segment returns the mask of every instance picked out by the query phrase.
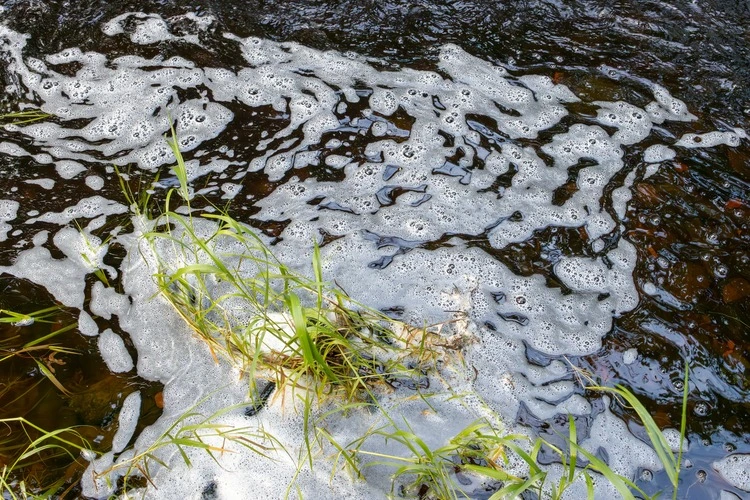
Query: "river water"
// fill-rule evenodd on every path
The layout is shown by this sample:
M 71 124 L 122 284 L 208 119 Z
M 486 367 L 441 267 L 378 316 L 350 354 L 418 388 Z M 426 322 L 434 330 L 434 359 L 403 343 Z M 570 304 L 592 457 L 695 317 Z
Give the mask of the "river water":
M 590 371 L 603 385 L 623 384 L 635 391 L 663 427 L 679 427 L 683 363 L 689 363 L 688 447 L 679 498 L 743 498 L 750 495 L 749 343 L 750 267 L 748 220 L 750 213 L 750 144 L 745 135 L 750 119 L 750 5 L 744 1 L 669 2 L 539 1 L 517 2 L 200 2 L 2 2 L 0 13 L 0 114 L 33 106 L 54 116 L 44 120 L 0 128 L 0 308 L 27 312 L 62 303 L 52 325 L 79 324 L 63 338 L 84 356 L 59 355 L 45 361 L 75 396 L 63 396 L 32 360 L 7 362 L 3 372 L 3 418 L 21 414 L 43 426 L 87 424 L 104 450 L 117 443 L 118 415 L 132 393 L 139 397 L 138 423 L 118 452 L 161 416 L 162 396 L 187 391 L 158 360 L 158 349 L 143 340 L 159 325 L 139 283 L 128 241 L 127 204 L 114 164 L 137 193 L 158 177 L 153 199 L 160 201 L 176 180 L 168 169 L 173 159 L 162 137 L 174 120 L 195 194 L 256 228 L 284 261 L 304 271 L 313 237 L 321 241 L 325 274 L 358 300 L 417 324 L 453 319 L 456 310 L 468 315 L 481 346 L 465 354 L 478 372 L 471 386 L 506 420 L 548 436 L 570 412 L 611 463 L 622 466 L 648 491 L 669 490 L 667 477 L 637 451 L 635 443 L 618 450 L 620 436 L 648 440 L 631 411 L 587 394 L 576 383 L 570 365 Z M 4 339 L 49 333 L 49 323 L 5 328 Z M 110 276 L 106 287 L 91 270 L 97 266 Z M 601 424 L 612 413 L 629 425 Z M 74 481 L 86 464 L 66 470 Z

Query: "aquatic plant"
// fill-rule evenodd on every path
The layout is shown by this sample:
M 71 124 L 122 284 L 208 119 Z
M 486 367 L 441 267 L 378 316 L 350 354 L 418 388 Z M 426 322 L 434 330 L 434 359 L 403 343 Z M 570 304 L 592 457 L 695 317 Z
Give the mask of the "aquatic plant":
M 29 313 L 20 313 L 15 311 L 4 309 L 0 309 L 0 323 L 9 323 L 18 326 L 23 326 L 31 324 L 35 322 L 50 322 L 48 318 L 54 315 L 60 311 L 60 306 L 52 306 L 47 308 L 42 309 Z
M 432 449 L 417 435 L 408 423 L 404 420 L 405 428 L 398 428 L 393 421 L 384 427 L 374 430 L 356 444 L 355 453 L 376 459 L 365 464 L 369 467 L 384 466 L 395 468 L 390 494 L 393 495 L 398 480 L 405 476 L 409 482 L 401 486 L 400 495 L 417 496 L 424 498 L 456 499 L 469 497 L 456 479 L 463 469 L 501 481 L 516 485 L 525 483 L 524 479 L 505 472 L 497 462 L 501 459 L 508 462 L 504 449 L 508 446 L 516 446 L 514 441 L 523 437 L 516 435 L 501 435 L 484 419 L 471 424 L 454 436 L 443 446 Z M 359 449 L 363 441 L 374 436 L 378 436 L 401 445 L 411 454 L 407 456 L 390 455 Z M 516 492 L 520 494 L 523 489 L 519 488 Z M 532 477 L 536 480 L 536 472 Z
M 137 453 L 131 453 L 120 457 L 117 462 L 95 474 L 97 478 L 102 477 L 108 482 L 114 477 L 122 477 L 122 483 L 118 488 L 126 497 L 134 479 L 139 477 L 151 482 L 152 468 L 153 464 L 168 467 L 159 455 L 159 451 L 168 447 L 176 448 L 182 460 L 189 466 L 191 465 L 189 450 L 202 450 L 218 463 L 218 455 L 231 452 L 230 445 L 246 448 L 257 454 L 272 460 L 271 452 L 285 451 L 284 447 L 274 436 L 260 428 L 250 427 L 235 427 L 215 422 L 220 418 L 234 411 L 246 408 L 248 403 L 237 404 L 220 409 L 207 416 L 199 411 L 199 407 L 209 399 L 210 394 L 200 400 L 177 417 L 172 424 L 158 435 L 149 446 Z
M 409 482 L 400 486 L 399 496 L 418 496 L 422 498 L 448 499 L 471 498 L 471 493 L 457 480 L 461 476 L 473 476 L 483 482 L 490 481 L 496 482 L 490 500 L 518 498 L 527 490 L 534 491 L 539 498 L 561 499 L 568 488 L 581 479 L 585 481 L 588 498 L 594 499 L 594 488 L 591 473 L 598 473 L 604 476 L 626 500 L 635 499 L 631 490 L 647 497 L 632 481 L 612 471 L 607 464 L 577 444 L 575 421 L 571 417 L 569 423 L 568 452 L 541 438 L 532 439 L 524 434 L 505 434 L 485 420 L 476 421 L 459 432 L 444 445 L 434 449 L 429 448 L 405 421 L 406 429 L 400 428 L 393 423 L 370 433 L 354 444 L 355 453 L 376 458 L 366 466 L 386 466 L 394 468 L 391 496 L 402 477 Z M 374 436 L 398 443 L 410 453 L 406 456 L 385 454 L 359 449 L 363 441 Z M 556 484 L 548 484 L 549 472 L 539 465 L 538 456 L 543 446 L 549 447 L 558 457 L 564 471 Z M 508 467 L 510 454 L 526 465 L 527 473 L 509 472 Z M 584 455 L 588 462 L 583 466 L 578 459 L 579 455 Z
M 49 467 L 49 461 L 62 456 L 68 456 L 71 462 L 82 461 L 81 452 L 91 452 L 91 446 L 75 426 L 51 430 L 46 430 L 22 417 L 0 418 L 0 422 L 9 430 L 16 429 L 23 436 L 11 436 L 7 438 L 0 438 L 0 457 L 11 456 L 10 460 L 2 464 L 0 471 L 0 493 L 5 499 L 7 495 L 14 500 L 20 498 L 49 498 L 70 480 L 67 469 L 60 472 Z M 15 478 L 20 470 L 27 470 L 34 464 L 40 464 L 41 475 L 27 475 L 22 479 Z
M 680 468 L 681 466 L 687 419 L 687 408 L 689 389 L 688 383 L 689 373 L 689 368 L 686 361 L 683 379 L 683 388 L 681 412 L 680 435 L 677 456 L 672 452 L 672 448 L 648 411 L 640 400 L 626 387 L 622 385 L 617 385 L 613 388 L 600 386 L 588 386 L 587 389 L 608 393 L 623 399 L 637 414 L 645 429 L 653 448 L 657 455 L 673 487 L 673 500 L 677 499 Z
M 0 122 L 4 122 L 7 124 L 16 125 L 20 125 L 42 120 L 52 117 L 53 115 L 50 114 L 37 109 L 30 109 L 28 110 L 18 111 L 2 114 L 0 114 Z
M 14 357 L 29 357 L 34 360 L 40 373 L 44 375 L 60 392 L 66 396 L 70 394 L 57 378 L 52 370 L 41 360 L 57 354 L 79 354 L 78 351 L 48 342 L 55 337 L 76 328 L 78 323 L 72 322 L 41 337 L 29 341 L 19 346 L 13 341 L 18 337 L 5 338 L 0 341 L 0 363 Z M 37 322 L 48 322 L 49 317 L 61 311 L 60 306 L 52 306 L 29 313 L 20 313 L 5 309 L 0 309 L 0 323 L 10 323 L 15 326 L 27 326 Z
M 391 495 L 402 480 L 407 480 L 400 487 L 399 496 L 417 496 L 421 498 L 453 499 L 470 498 L 470 494 L 458 480 L 460 475 L 471 474 L 480 479 L 498 481 L 498 486 L 489 498 L 495 500 L 520 497 L 523 492 L 531 490 L 540 498 L 561 499 L 570 486 L 582 479 L 586 484 L 587 498 L 594 499 L 594 482 L 591 474 L 599 474 L 616 489 L 623 499 L 656 498 L 661 494 L 650 497 L 630 479 L 614 472 L 606 462 L 578 444 L 575 421 L 571 415 L 568 419 L 568 436 L 562 436 L 567 446 L 567 451 L 540 437 L 533 439 L 523 434 L 509 434 L 484 418 L 471 423 L 440 447 L 430 448 L 405 419 L 403 426 L 397 424 L 384 409 L 380 409 L 388 424 L 371 430 L 345 447 L 334 444 L 339 450 L 339 455 L 347 458 L 346 463 L 359 473 L 360 463 L 351 458 L 357 456 L 373 458 L 366 466 L 385 466 L 393 468 Z M 679 449 L 676 457 L 664 434 L 638 397 L 625 386 L 608 387 L 599 385 L 587 385 L 585 389 L 609 394 L 634 411 L 643 425 L 654 449 L 673 487 L 672 499 L 677 499 L 679 476 L 687 418 L 688 390 L 688 366 L 686 362 L 683 383 Z M 549 481 L 549 470 L 540 467 L 538 457 L 543 446 L 556 454 L 563 472 L 555 483 Z M 369 451 L 362 447 L 366 441 L 378 437 L 400 444 L 407 454 L 395 455 Z M 510 454 L 525 465 L 527 471 L 523 474 L 507 470 Z M 593 382 L 592 377 L 575 367 L 576 374 Z
M 313 265 L 316 277 L 312 280 L 295 273 L 275 259 L 271 252 L 249 228 L 226 215 L 203 214 L 203 218 L 219 222 L 217 229 L 205 238 L 194 231 L 193 220 L 168 211 L 164 218 L 181 229 L 179 236 L 175 231 L 149 233 L 151 240 L 167 239 L 178 251 L 185 265 L 170 269 L 170 263 L 161 261 L 161 270 L 156 276 L 161 292 L 193 329 L 210 345 L 213 352 L 222 352 L 235 361 L 252 377 L 260 367 L 275 372 L 275 381 L 279 387 L 285 386 L 314 388 L 320 396 L 334 388 L 344 390 L 347 400 L 353 399 L 379 380 L 409 372 L 400 362 L 372 356 L 379 351 L 398 352 L 393 331 L 387 327 L 388 318 L 375 311 L 359 308 L 342 292 L 328 287 L 322 280 L 319 251 L 315 249 Z M 217 248 L 231 246 L 232 252 L 222 254 Z
M 407 368 L 403 360 L 426 347 L 423 339 L 417 342 L 395 333 L 395 321 L 383 314 L 355 302 L 342 291 L 324 282 L 319 247 L 313 241 L 312 278 L 297 273 L 279 261 L 255 232 L 226 213 L 192 216 L 185 163 L 175 141 L 170 140 L 177 162 L 173 169 L 181 185 L 176 191 L 187 204 L 189 215 L 183 215 L 170 208 L 171 191 L 167 196 L 165 211 L 157 220 L 157 229 L 145 235 L 157 255 L 159 268 L 155 275 L 160 292 L 194 331 L 207 343 L 214 355 L 221 353 L 234 362 L 253 380 L 260 371 L 272 379 L 281 393 L 285 387 L 314 391 L 319 401 L 334 393 L 342 395 L 345 402 L 373 399 L 370 390 L 378 384 L 386 385 L 389 378 L 415 376 L 415 368 Z M 422 331 L 399 326 L 398 331 L 411 334 Z
M 46 379 L 65 397 L 71 394 L 56 376 L 52 364 L 59 361 L 54 356 L 62 354 L 72 355 L 80 353 L 76 350 L 54 343 L 56 337 L 77 327 L 75 321 L 34 339 L 22 343 L 20 336 L 9 329 L 0 342 L 0 363 L 8 362 L 15 358 L 24 358 L 32 363 L 43 377 L 34 381 L 26 374 L 4 378 L 0 384 L 0 396 L 3 402 L 0 421 L 4 430 L 0 435 L 0 491 L 11 498 L 48 497 L 71 479 L 67 473 L 67 467 L 80 460 L 78 452 L 91 447 L 75 426 L 46 430 L 24 417 L 13 414 L 18 402 L 35 395 L 37 387 Z M 62 311 L 59 304 L 28 313 L 23 313 L 7 309 L 0 309 L 0 324 L 8 324 L 17 329 L 37 323 L 55 324 L 54 317 Z M 69 460 L 62 470 L 56 460 L 67 456 Z
M 350 453 L 375 459 L 366 463 L 366 467 L 385 466 L 393 468 L 391 496 L 395 495 L 396 486 L 405 479 L 407 483 L 401 484 L 398 496 L 440 499 L 472 498 L 457 478 L 471 474 L 479 480 L 498 482 L 489 500 L 518 498 L 527 490 L 533 491 L 538 498 L 561 499 L 570 486 L 582 479 L 585 483 L 588 499 L 594 499 L 593 473 L 600 475 L 617 490 L 623 499 L 652 498 L 637 486 L 632 480 L 613 471 L 607 463 L 577 443 L 577 432 L 574 418 L 569 415 L 568 436 L 564 436 L 568 449 L 564 450 L 542 438 L 532 439 L 526 435 L 504 433 L 484 419 L 474 422 L 449 439 L 445 445 L 431 449 L 405 420 L 403 429 L 387 416 L 389 424 L 373 430 L 349 445 Z M 673 499 L 677 494 L 677 484 L 682 447 L 677 457 L 673 455 L 662 432 L 634 394 L 622 385 L 614 388 L 596 386 L 588 389 L 609 392 L 626 400 L 636 412 L 644 425 L 660 460 L 674 486 Z M 394 455 L 369 451 L 362 448 L 364 442 L 376 436 L 399 444 L 407 451 L 407 455 Z M 549 483 L 549 471 L 540 465 L 538 457 L 543 446 L 557 455 L 563 471 L 556 483 Z M 526 473 L 511 472 L 507 469 L 510 454 L 526 465 Z M 685 424 L 683 419 L 680 438 L 684 438 Z M 687 405 L 684 397 L 683 414 Z

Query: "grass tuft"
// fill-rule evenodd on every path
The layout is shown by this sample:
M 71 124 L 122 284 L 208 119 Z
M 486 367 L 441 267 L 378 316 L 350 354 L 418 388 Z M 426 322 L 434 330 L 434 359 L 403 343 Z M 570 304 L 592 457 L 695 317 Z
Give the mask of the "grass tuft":
M 214 356 L 222 355 L 236 363 L 252 379 L 261 376 L 271 379 L 281 391 L 288 387 L 314 392 L 319 402 L 336 393 L 348 402 L 372 399 L 372 389 L 385 385 L 390 377 L 408 376 L 413 372 L 403 364 L 403 346 L 390 326 L 393 321 L 384 315 L 354 302 L 343 292 L 324 282 L 319 248 L 314 244 L 312 278 L 301 275 L 279 261 L 255 232 L 226 213 L 204 214 L 194 218 L 190 209 L 185 163 L 174 138 L 168 141 L 178 161 L 173 168 L 180 185 L 177 191 L 187 205 L 188 217 L 170 209 L 168 193 L 164 214 L 156 221 L 159 229 L 145 235 L 159 257 L 159 269 L 155 276 L 161 293 L 187 323 L 209 346 Z
M 236 427 L 216 422 L 224 416 L 245 408 L 246 403 L 225 407 L 207 416 L 199 412 L 199 407 L 209 399 L 210 393 L 183 413 L 146 448 L 138 453 L 123 457 L 110 467 L 98 473 L 99 477 L 110 478 L 117 475 L 123 477 L 122 491 L 127 492 L 133 479 L 140 476 L 151 482 L 154 464 L 164 467 L 169 467 L 160 457 L 159 451 L 169 447 L 175 447 L 186 465 L 191 466 L 192 462 L 188 451 L 192 449 L 203 450 L 218 464 L 219 455 L 233 452 L 232 445 L 248 449 L 271 460 L 275 460 L 275 452 L 286 451 L 280 441 L 263 430 L 250 427 Z

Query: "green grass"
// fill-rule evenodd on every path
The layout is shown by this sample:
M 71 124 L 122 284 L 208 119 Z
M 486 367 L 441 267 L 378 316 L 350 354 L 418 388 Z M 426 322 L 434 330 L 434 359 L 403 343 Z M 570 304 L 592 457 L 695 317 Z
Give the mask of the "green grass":
M 2 114 L 0 114 L 0 123 L 16 125 L 28 124 L 33 122 L 47 119 L 54 116 L 37 109 L 31 109 L 29 110 L 19 111 Z
M 215 357 L 223 356 L 235 363 L 253 380 L 259 376 L 275 381 L 281 394 L 288 387 L 302 403 L 305 450 L 300 459 L 313 468 L 313 445 L 329 444 L 336 450 L 335 462 L 342 460 L 357 477 L 362 477 L 361 460 L 367 456 L 367 464 L 393 467 L 393 485 L 402 484 L 407 494 L 428 498 L 457 499 L 468 495 L 455 480 L 457 471 L 503 483 L 491 499 L 516 498 L 528 489 L 557 500 L 575 482 L 583 481 L 589 498 L 593 498 L 593 475 L 601 475 L 626 499 L 646 496 L 631 480 L 613 472 L 608 465 L 578 444 L 575 423 L 570 419 L 565 451 L 540 438 L 533 440 L 521 435 L 506 435 L 486 421 L 474 422 L 438 448 L 432 450 L 407 424 L 400 428 L 377 402 L 378 390 L 386 386 L 390 377 L 415 377 L 415 365 L 421 370 L 435 368 L 424 361 L 438 359 L 436 344 L 423 329 L 410 341 L 394 331 L 415 331 L 357 303 L 324 281 L 319 248 L 313 244 L 312 277 L 302 276 L 279 261 L 253 230 L 225 213 L 204 213 L 196 217 L 191 210 L 185 163 L 174 139 L 169 141 L 178 163 L 172 168 L 181 186 L 176 190 L 187 207 L 187 214 L 170 209 L 170 193 L 156 229 L 145 236 L 160 257 L 156 279 L 161 293 L 187 323 L 207 343 Z M 606 391 L 627 402 L 641 419 L 676 494 L 682 450 L 674 457 L 661 431 L 636 397 L 625 387 L 590 386 L 589 390 Z M 345 446 L 339 444 L 321 423 L 327 416 L 368 406 L 382 413 L 389 424 L 371 431 Z M 557 454 L 564 472 L 555 484 L 548 484 L 548 472 L 538 464 L 538 454 L 544 445 Z M 405 456 L 379 454 L 365 450 L 365 442 L 376 437 L 400 444 L 409 453 Z M 332 399 L 339 401 L 340 407 L 315 420 L 312 416 L 312 408 Z M 524 476 L 511 474 L 505 467 L 511 454 L 526 465 L 528 472 Z M 680 435 L 684 438 L 687 400 L 687 366 Z
M 387 415 L 388 424 L 373 430 L 348 445 L 349 452 L 355 456 L 368 457 L 367 467 L 385 466 L 393 469 L 390 498 L 406 497 L 448 500 L 469 499 L 471 494 L 457 480 L 459 474 L 471 475 L 483 482 L 497 481 L 501 484 L 489 499 L 496 500 L 517 498 L 526 491 L 531 491 L 539 498 L 560 499 L 571 486 L 578 482 L 584 483 L 588 500 L 594 500 L 594 477 L 598 475 L 612 485 L 624 500 L 634 500 L 638 498 L 653 498 L 637 487 L 632 480 L 615 472 L 602 460 L 581 446 L 577 440 L 577 431 L 574 419 L 570 416 L 565 450 L 541 438 L 532 439 L 522 434 L 507 434 L 483 419 L 469 425 L 437 448 L 430 448 L 405 420 L 401 427 Z M 644 424 L 659 458 L 674 486 L 673 498 L 676 498 L 681 450 L 677 457 L 672 454 L 661 430 L 654 426 L 650 415 L 640 412 L 645 408 L 630 391 L 621 386 L 616 388 L 594 387 L 589 389 L 610 392 L 630 403 Z M 543 445 L 557 455 L 563 472 L 555 483 L 549 480 L 549 471 L 539 464 L 538 457 Z M 367 440 L 383 438 L 386 444 L 396 443 L 407 453 L 398 455 L 367 451 L 363 445 Z M 523 474 L 507 470 L 508 463 L 524 463 L 527 471 Z M 686 397 L 683 401 L 683 416 L 686 403 Z M 680 432 L 684 436 L 684 421 Z
M 0 456 L 12 456 L 0 469 L 0 494 L 7 495 L 12 499 L 41 498 L 49 498 L 65 485 L 69 478 L 64 471 L 61 475 L 55 470 L 48 467 L 49 462 L 66 455 L 71 463 L 80 460 L 79 453 L 84 450 L 91 450 L 90 443 L 73 427 L 50 430 L 46 430 L 22 417 L 0 418 L 0 424 L 9 429 L 13 429 L 17 433 L 9 439 L 0 439 Z M 41 474 L 28 475 L 28 471 L 34 466 L 41 467 Z M 27 471 L 22 479 L 18 479 L 19 471 Z
M 178 162 L 172 169 L 181 185 L 176 190 L 186 205 L 188 216 L 171 209 L 171 193 L 167 194 L 163 214 L 156 220 L 158 229 L 147 234 L 146 238 L 160 257 L 159 268 L 155 275 L 161 294 L 172 304 L 183 319 L 209 346 L 214 356 L 222 355 L 234 362 L 252 379 L 261 376 L 272 379 L 282 393 L 286 387 L 314 392 L 318 402 L 333 394 L 340 396 L 347 402 L 372 399 L 371 391 L 390 377 L 412 376 L 414 369 L 407 369 L 402 361 L 413 352 L 394 332 L 391 319 L 350 299 L 345 293 L 324 281 L 319 247 L 313 242 L 312 277 L 304 276 L 281 263 L 253 230 L 225 213 L 204 213 L 196 217 L 192 215 L 185 163 L 174 139 L 168 141 Z
M 204 399 L 180 416 L 145 449 L 126 456 L 101 475 L 124 478 L 123 491 L 127 492 L 130 480 L 138 476 L 151 480 L 155 465 L 166 467 L 161 450 L 173 446 L 187 465 L 191 465 L 190 448 L 208 453 L 215 461 L 238 446 L 273 461 L 282 452 L 301 467 L 313 467 L 325 446 L 334 450 L 332 475 L 340 472 L 340 463 L 362 479 L 368 466 L 392 468 L 391 495 L 456 500 L 469 495 L 458 479 L 463 474 L 485 482 L 501 483 L 490 499 L 517 498 L 525 492 L 557 500 L 574 484 L 583 484 L 590 499 L 594 497 L 594 477 L 608 481 L 627 500 L 646 496 L 629 478 L 621 476 L 578 443 L 575 421 L 570 417 L 565 450 L 543 439 L 510 433 L 485 419 L 476 420 L 438 447 L 431 447 L 407 421 L 397 422 L 379 402 L 380 395 L 391 392 L 393 379 L 418 379 L 428 372 L 436 375 L 435 362 L 455 348 L 426 328 L 412 328 L 352 300 L 343 291 L 325 282 L 320 248 L 312 241 L 312 276 L 303 275 L 278 260 L 262 239 L 249 227 L 224 212 L 193 214 L 186 166 L 172 133 L 171 146 L 177 162 L 173 169 L 180 186 L 166 195 L 164 209 L 152 207 L 152 189 L 136 197 L 125 177 L 118 172 L 123 192 L 137 218 L 151 219 L 152 230 L 143 236 L 157 258 L 154 276 L 159 292 L 205 343 L 214 357 L 234 363 L 249 380 L 249 395 L 257 394 L 256 380 L 261 377 L 273 382 L 279 395 L 290 394 L 302 409 L 303 446 L 295 458 L 274 436 L 257 427 L 234 428 L 217 423 L 221 417 L 249 404 L 234 405 L 207 416 L 197 410 Z M 62 454 L 88 448 L 74 428 L 46 431 L 22 419 L 5 419 L 33 430 L 27 447 L 17 451 L 17 459 L 2 470 L 0 485 L 12 498 L 28 496 L 26 484 L 10 481 L 19 466 L 47 453 Z M 675 457 L 662 433 L 638 398 L 623 385 L 612 388 L 593 385 L 586 389 L 608 393 L 631 406 L 643 425 L 673 487 L 676 499 L 685 429 L 688 390 L 686 365 L 679 453 Z M 379 413 L 386 422 L 343 446 L 326 428 L 327 419 L 354 412 Z M 54 311 L 43 310 L 27 315 L 0 310 L 0 322 L 24 324 L 44 320 Z M 554 482 L 537 458 L 544 446 L 557 455 L 563 472 Z M 397 444 L 405 453 L 393 455 L 371 451 L 366 445 L 373 439 Z M 43 348 L 65 349 L 47 344 L 59 331 L 24 346 L 24 356 Z M 175 191 L 184 206 L 174 210 L 170 205 Z M 55 482 L 44 493 L 56 492 L 63 483 Z M 421 397 L 429 407 L 428 396 L 418 392 L 410 398 Z M 291 494 L 293 481 L 285 493 Z
M 192 329 L 208 344 L 215 355 L 221 354 L 234 362 L 252 378 L 270 375 L 280 389 L 287 387 L 311 390 L 320 398 L 333 393 L 342 394 L 346 401 L 367 398 L 371 388 L 389 376 L 406 375 L 410 372 L 399 359 L 378 354 L 401 355 L 388 318 L 379 313 L 357 305 L 342 292 L 322 282 L 319 252 L 315 249 L 313 266 L 316 275 L 313 280 L 300 275 L 278 261 L 254 232 L 228 215 L 204 214 L 198 218 L 216 223 L 208 234 L 199 234 L 194 218 L 166 210 L 163 221 L 172 227 L 164 232 L 153 232 L 147 235 L 155 248 L 165 248 L 159 243 L 167 243 L 170 258 L 161 260 L 156 278 L 160 291 Z M 174 267 L 175 256 L 182 264 Z
M 44 379 L 33 380 L 26 372 L 16 373 L 24 369 L 12 368 L 10 372 L 4 372 L 4 377 L 0 384 L 0 396 L 4 404 L 0 412 L 0 493 L 12 498 L 48 498 L 72 478 L 64 470 L 80 460 L 79 451 L 91 448 L 76 427 L 46 430 L 23 416 L 14 416 L 13 412 L 19 406 L 30 412 L 37 403 L 34 399 L 38 394 L 37 390 Z M 15 358 L 22 358 L 26 362 L 17 366 L 25 367 L 34 366 L 63 396 L 67 397 L 71 394 L 55 375 L 51 361 L 58 354 L 73 355 L 80 352 L 55 342 L 58 336 L 76 328 L 75 322 L 23 343 L 18 329 L 26 328 L 35 323 L 54 324 L 62 308 L 56 305 L 29 313 L 21 313 L 6 309 L 0 309 L 0 324 L 11 325 L 4 328 L 0 346 L 0 367 L 6 369 L 3 363 L 10 362 Z
M 286 452 L 283 446 L 275 437 L 259 428 L 249 427 L 233 427 L 215 422 L 222 417 L 231 412 L 245 408 L 247 403 L 238 404 L 223 408 L 207 416 L 199 411 L 199 406 L 209 399 L 210 393 L 182 414 L 145 449 L 120 461 L 98 475 L 109 478 L 113 474 L 123 477 L 121 491 L 127 492 L 134 477 L 141 477 L 150 482 L 154 463 L 164 467 L 169 467 L 159 456 L 159 450 L 169 447 L 175 447 L 184 463 L 190 467 L 192 463 L 189 454 L 189 449 L 196 449 L 205 452 L 218 464 L 220 455 L 235 452 L 229 445 L 244 448 L 273 461 L 275 452 Z
M 58 354 L 67 354 L 72 355 L 80 353 L 75 350 L 50 342 L 57 336 L 77 328 L 77 323 L 73 322 L 45 335 L 20 345 L 16 341 L 18 336 L 3 338 L 0 342 L 0 363 L 15 357 L 24 357 L 32 359 L 41 373 L 65 396 L 71 395 L 57 378 L 52 370 L 42 360 Z M 0 308 L 0 323 L 8 323 L 18 327 L 28 326 L 36 322 L 45 323 L 52 323 L 48 318 L 60 312 L 60 306 L 53 306 L 30 313 L 20 313 Z
M 683 388 L 681 412 L 680 437 L 678 452 L 675 456 L 663 433 L 652 418 L 650 413 L 632 392 L 624 386 L 618 385 L 614 387 L 590 386 L 587 389 L 609 393 L 616 397 L 622 398 L 637 414 L 646 431 L 652 446 L 658 457 L 673 487 L 673 500 L 677 498 L 679 479 L 687 421 L 688 383 L 689 368 L 686 361 L 683 379 Z
M 362 441 L 355 443 L 355 453 L 375 459 L 366 463 L 367 467 L 386 466 L 394 469 L 391 496 L 396 494 L 396 485 L 402 480 L 406 480 L 398 494 L 413 497 L 429 495 L 429 497 L 450 500 L 469 498 L 456 479 L 456 474 L 461 470 L 517 485 L 526 481 L 503 470 L 499 460 L 507 462 L 506 447 L 515 445 L 513 441 L 522 437 L 511 435 L 501 435 L 486 421 L 480 420 L 471 424 L 454 436 L 443 446 L 432 449 L 414 431 L 408 423 L 404 420 L 404 428 L 398 428 L 393 422 L 368 434 L 365 438 L 381 437 L 388 443 L 397 443 L 409 453 L 406 457 L 372 452 L 361 449 Z

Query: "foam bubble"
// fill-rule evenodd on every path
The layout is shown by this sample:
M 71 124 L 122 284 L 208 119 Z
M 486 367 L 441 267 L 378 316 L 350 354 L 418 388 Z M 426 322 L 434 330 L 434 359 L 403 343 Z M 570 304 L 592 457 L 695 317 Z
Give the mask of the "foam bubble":
M 20 278 L 24 278 L 47 288 L 59 302 L 66 306 L 79 308 L 83 307 L 85 283 L 85 271 L 79 264 L 68 259 L 53 259 L 50 253 L 46 248 L 36 246 L 18 254 L 12 266 L 0 267 L 0 271 L 9 273 Z
M 133 436 L 137 425 L 140 412 L 141 402 L 141 396 L 139 391 L 135 391 L 127 396 L 124 401 L 120 410 L 118 418 L 118 428 L 112 442 L 112 452 L 119 453 L 123 451 Z
M 11 200 L 0 200 L 0 242 L 7 240 L 7 234 L 11 227 L 7 222 L 15 219 L 20 205 L 17 201 Z
M 101 190 L 104 186 L 104 179 L 99 176 L 92 175 L 85 178 L 85 182 L 87 186 L 93 190 L 97 191 Z
M 623 363 L 627 365 L 633 364 L 636 360 L 638 356 L 638 352 L 636 348 L 631 348 L 626 350 L 623 354 Z
M 654 122 L 658 124 L 662 123 L 666 120 L 681 121 L 692 121 L 697 119 L 694 115 L 689 112 L 686 104 L 682 101 L 672 96 L 667 89 L 657 84 L 652 84 L 652 91 L 656 101 L 649 104 L 646 109 Z
M 38 185 L 44 189 L 49 190 L 53 189 L 54 185 L 55 185 L 55 181 L 51 179 L 35 179 L 31 180 L 25 180 L 24 182 L 28 184 Z
M 721 475 L 725 479 L 733 486 L 742 490 L 750 492 L 750 455 L 746 454 L 734 454 L 713 463 L 713 466 Z
M 110 329 L 107 329 L 98 336 L 98 347 L 103 359 L 112 373 L 120 373 L 127 372 L 133 369 L 134 365 L 132 359 L 129 354 L 122 338 Z
M 726 145 L 732 147 L 736 147 L 740 145 L 741 139 L 745 138 L 746 134 L 740 128 L 734 131 L 718 132 L 720 131 L 709 132 L 702 134 L 688 133 L 683 135 L 674 145 L 688 148 L 705 148 L 714 147 L 720 145 Z
M 128 208 L 117 202 L 101 197 L 99 195 L 79 200 L 76 205 L 67 208 L 61 212 L 48 212 L 36 218 L 29 219 L 26 223 L 31 224 L 38 221 L 60 224 L 66 224 L 74 219 L 83 218 L 94 218 L 103 215 L 109 215 L 122 214 L 127 212 Z
M 648 163 L 656 163 L 674 159 L 676 154 L 672 149 L 664 145 L 652 145 L 647 148 L 644 152 L 644 161 Z
M 78 321 L 78 329 L 80 333 L 86 336 L 96 336 L 100 333 L 97 325 L 93 318 L 85 311 L 80 311 Z

